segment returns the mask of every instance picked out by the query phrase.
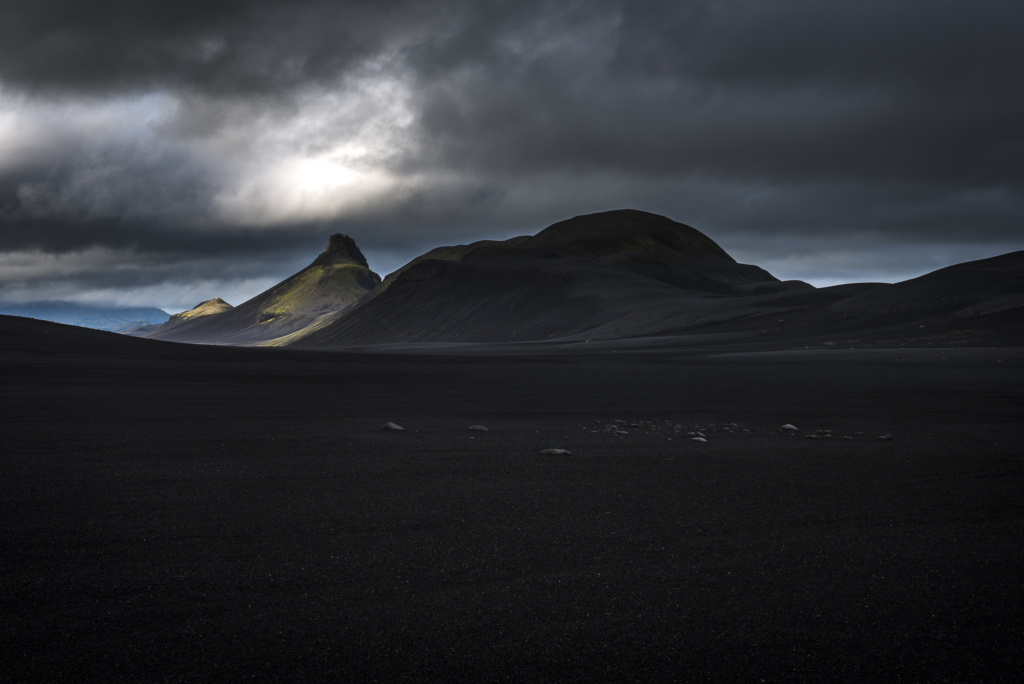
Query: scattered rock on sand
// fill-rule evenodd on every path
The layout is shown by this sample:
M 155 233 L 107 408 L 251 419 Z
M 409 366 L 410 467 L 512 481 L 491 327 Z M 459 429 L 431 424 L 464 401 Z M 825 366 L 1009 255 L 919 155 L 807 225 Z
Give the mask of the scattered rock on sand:
M 808 434 L 803 436 L 806 439 L 820 439 L 819 435 L 813 434 Z
M 781 430 L 798 431 L 798 428 L 791 424 L 788 424 L 788 423 L 780 427 Z
M 468 430 L 475 431 L 489 431 L 487 430 L 489 429 L 484 426 L 480 425 L 473 425 L 468 428 Z
M 883 440 L 890 441 L 892 440 L 892 436 L 888 434 L 886 435 L 882 435 L 877 438 L 879 440 Z
M 690 440 L 692 441 L 696 441 L 704 443 L 706 443 L 706 439 L 702 437 L 694 437 Z
M 552 448 L 544 449 L 540 451 L 541 454 L 560 455 L 571 455 L 570 451 L 566 449 Z
M 391 430 L 404 431 L 404 428 L 392 422 L 388 422 L 382 426 L 382 430 Z

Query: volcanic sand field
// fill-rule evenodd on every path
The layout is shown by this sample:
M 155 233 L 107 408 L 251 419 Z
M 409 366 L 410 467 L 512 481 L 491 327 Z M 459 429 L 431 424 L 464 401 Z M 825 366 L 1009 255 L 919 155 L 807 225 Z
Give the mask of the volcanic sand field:
M 578 346 L 443 348 L 384 354 L 202 347 L 141 340 L 7 318 L 0 333 L 2 473 L 0 591 L 3 681 L 614 681 L 785 680 L 1016 681 L 1023 664 L 1021 569 L 1024 565 L 1024 353 L 1019 349 L 850 350 L 732 354 L 608 344 L 585 352 Z M 540 455 L 545 448 L 567 448 L 572 455 Z M 700 428 L 706 444 L 684 436 Z M 388 420 L 406 430 L 381 431 Z

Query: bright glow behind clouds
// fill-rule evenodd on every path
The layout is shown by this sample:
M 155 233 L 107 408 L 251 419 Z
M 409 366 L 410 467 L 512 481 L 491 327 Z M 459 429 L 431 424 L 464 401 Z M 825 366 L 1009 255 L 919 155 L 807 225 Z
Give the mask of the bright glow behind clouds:
M 312 158 L 284 157 L 261 169 L 255 165 L 246 167 L 246 172 L 233 179 L 233 183 L 214 198 L 214 209 L 221 219 L 240 225 L 257 226 L 330 218 L 339 214 L 355 211 L 385 196 L 395 185 L 395 180 L 379 170 L 362 170 L 348 159 L 342 148 L 331 153 Z
M 126 214 L 153 219 L 175 218 L 254 227 L 330 219 L 344 213 L 356 213 L 394 192 L 399 182 L 385 166 L 410 141 L 405 132 L 414 119 L 407 103 L 410 94 L 400 79 L 380 79 L 362 82 L 348 79 L 340 93 L 313 89 L 291 102 L 211 102 L 165 93 L 110 100 L 42 102 L 0 92 L 0 168 L 13 167 L 27 159 L 44 159 L 71 152 L 81 157 L 70 175 L 25 181 L 17 188 L 22 210 L 37 215 L 92 215 L 116 218 Z M 160 166 L 150 197 L 116 195 L 124 177 L 133 174 L 133 167 L 146 166 L 147 158 Z M 191 191 L 174 193 L 175 185 L 191 186 Z M 205 121 L 203 110 L 212 107 L 217 111 Z M 165 162 L 168 157 L 178 160 L 177 168 Z M 193 172 L 192 179 L 179 176 Z
M 245 145 L 232 150 L 237 156 L 234 175 L 213 198 L 213 209 L 220 220 L 231 223 L 256 226 L 330 219 L 339 215 L 357 214 L 395 192 L 400 181 L 385 167 L 412 138 L 406 131 L 415 119 L 408 103 L 411 93 L 401 79 L 375 76 L 372 80 L 357 81 L 350 79 L 339 92 L 315 90 L 303 94 L 293 106 L 270 114 Z

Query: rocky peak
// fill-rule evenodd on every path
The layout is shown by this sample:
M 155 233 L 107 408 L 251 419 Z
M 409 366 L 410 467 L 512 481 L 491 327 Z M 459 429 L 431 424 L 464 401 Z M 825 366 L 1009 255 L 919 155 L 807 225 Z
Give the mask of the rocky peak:
M 352 263 L 368 269 L 368 263 L 352 238 L 345 234 L 337 233 L 330 236 L 327 249 L 316 258 L 312 265 L 332 265 L 344 263 Z

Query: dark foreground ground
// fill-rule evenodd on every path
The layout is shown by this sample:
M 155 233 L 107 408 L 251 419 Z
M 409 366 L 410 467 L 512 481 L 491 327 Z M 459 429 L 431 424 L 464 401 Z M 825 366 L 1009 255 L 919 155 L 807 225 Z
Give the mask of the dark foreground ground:
M 0 339 L 0 469 L 0 677 L 5 681 L 748 681 L 1017 681 L 1024 666 L 1024 447 L 1024 354 L 1018 349 L 799 352 L 718 356 L 661 349 L 601 349 L 584 355 L 550 349 L 523 355 L 370 355 L 190 347 L 138 340 L 106 344 L 97 332 L 69 342 L 49 333 Z M 702 445 L 683 436 L 698 425 L 708 438 Z M 798 438 L 777 431 L 784 422 L 800 427 Z M 404 426 L 405 432 L 381 432 L 385 420 Z M 541 455 L 549 447 L 568 448 L 570 456 Z M 832 438 L 801 437 L 827 428 Z

